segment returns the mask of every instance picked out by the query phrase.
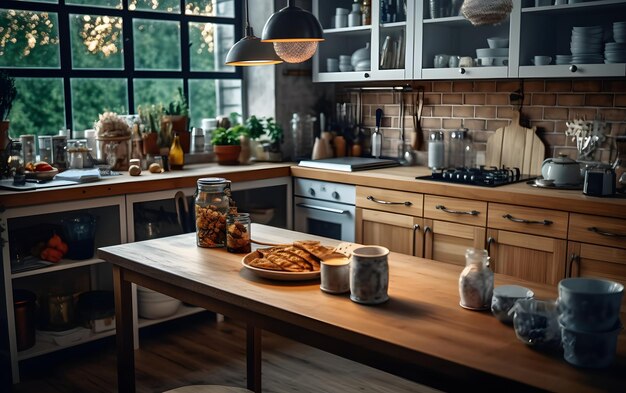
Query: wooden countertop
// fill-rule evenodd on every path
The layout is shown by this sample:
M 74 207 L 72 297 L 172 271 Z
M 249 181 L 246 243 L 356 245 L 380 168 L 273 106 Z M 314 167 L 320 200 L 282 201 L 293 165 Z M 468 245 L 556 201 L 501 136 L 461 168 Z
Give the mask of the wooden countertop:
M 142 171 L 141 176 L 131 176 L 126 172 L 120 172 L 121 175 L 104 177 L 98 182 L 78 184 L 69 186 L 46 188 L 33 191 L 12 191 L 0 190 L 0 205 L 6 208 L 76 200 L 137 193 L 151 192 L 171 189 L 191 187 L 195 188 L 197 179 L 203 177 L 225 177 L 233 182 L 266 179 L 286 176 L 290 176 L 290 167 L 294 163 L 256 163 L 249 165 L 223 166 L 214 163 L 186 165 L 183 170 L 153 174 L 148 171 Z
M 122 276 L 140 284 L 199 305 L 215 305 L 214 310 L 270 330 L 279 324 L 287 329 L 279 332 L 306 343 L 313 341 L 323 349 L 338 353 L 342 345 L 350 346 L 353 352 L 346 352 L 357 360 L 380 366 L 388 365 L 388 371 L 415 380 L 436 376 L 442 389 L 458 389 L 469 384 L 510 391 L 524 391 L 536 389 L 565 392 L 592 392 L 623 391 L 626 381 L 626 335 L 623 331 L 618 338 L 618 352 L 613 366 L 602 370 L 590 370 L 573 367 L 564 360 L 561 352 L 533 349 L 518 340 L 511 326 L 501 323 L 488 312 L 468 311 L 459 306 L 458 278 L 462 267 L 391 252 L 390 257 L 389 301 L 379 306 L 365 306 L 351 302 L 348 295 L 330 295 L 319 290 L 319 281 L 290 282 L 272 281 L 259 278 L 241 265 L 242 255 L 228 253 L 223 249 L 197 248 L 194 233 L 172 237 L 100 248 L 97 256 L 123 269 Z M 318 237 L 256 224 L 250 229 L 254 238 L 260 241 L 281 243 Z M 516 284 L 531 288 L 539 299 L 556 299 L 556 287 L 527 282 L 508 276 L 495 274 L 495 285 Z M 334 245 L 337 241 L 324 238 L 324 244 Z
M 491 188 L 450 183 L 446 183 L 415 179 L 416 176 L 430 175 L 430 170 L 425 167 L 397 167 L 355 172 L 343 172 L 302 167 L 291 166 L 291 176 L 366 186 L 454 197 L 491 202 L 505 203 L 587 214 L 603 215 L 613 217 L 626 218 L 626 197 L 615 197 L 607 198 L 586 196 L 580 190 L 566 190 L 544 189 L 530 186 L 525 182 Z

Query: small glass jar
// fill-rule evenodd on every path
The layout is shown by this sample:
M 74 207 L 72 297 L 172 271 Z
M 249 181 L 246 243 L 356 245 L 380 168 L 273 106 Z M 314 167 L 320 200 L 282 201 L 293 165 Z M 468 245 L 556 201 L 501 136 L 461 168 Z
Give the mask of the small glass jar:
M 461 307 L 473 310 L 484 310 L 490 307 L 492 300 L 494 281 L 494 276 L 493 272 L 489 267 L 489 259 L 487 250 L 472 248 L 468 248 L 465 253 L 466 265 L 460 276 L 459 281 L 460 303 Z
M 31 162 L 36 162 L 35 141 L 35 135 L 30 134 L 26 135 L 20 135 L 20 141 L 22 144 L 22 156 L 25 164 Z
M 250 231 L 251 221 L 248 213 L 238 213 L 236 214 L 231 214 L 227 215 L 227 223 L 226 246 L 228 252 L 237 253 L 251 253 L 251 238 Z
M 448 153 L 447 155 L 448 161 L 447 167 L 454 168 L 463 168 L 465 165 L 465 144 L 466 129 L 459 129 L 451 132 Z
M 211 248 L 224 247 L 226 238 L 226 217 L 229 209 L 230 201 L 230 181 L 223 178 L 200 178 L 197 182 L 197 188 L 195 196 L 195 211 L 196 223 L 197 245 L 200 247 L 207 247 Z
M 52 163 L 52 136 L 41 135 L 43 136 L 38 136 L 39 152 L 39 161 L 44 161 L 48 163 Z

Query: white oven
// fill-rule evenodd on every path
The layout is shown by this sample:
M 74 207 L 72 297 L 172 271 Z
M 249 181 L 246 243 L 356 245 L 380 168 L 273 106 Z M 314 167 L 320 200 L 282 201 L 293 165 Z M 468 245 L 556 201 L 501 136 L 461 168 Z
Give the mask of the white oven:
M 297 231 L 351 242 L 355 242 L 355 210 L 356 190 L 355 186 L 337 183 L 299 178 L 294 178 L 294 229 Z

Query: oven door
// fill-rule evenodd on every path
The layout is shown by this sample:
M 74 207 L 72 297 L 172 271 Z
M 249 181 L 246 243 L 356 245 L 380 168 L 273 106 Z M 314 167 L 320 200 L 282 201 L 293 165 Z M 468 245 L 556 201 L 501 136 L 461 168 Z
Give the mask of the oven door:
M 351 242 L 355 242 L 355 206 L 351 205 L 300 197 L 294 197 L 294 229 L 301 232 Z

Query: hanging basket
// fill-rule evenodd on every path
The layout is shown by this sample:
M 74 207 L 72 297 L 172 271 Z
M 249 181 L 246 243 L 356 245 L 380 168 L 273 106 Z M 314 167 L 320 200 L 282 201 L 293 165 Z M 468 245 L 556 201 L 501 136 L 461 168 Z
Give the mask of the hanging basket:
M 461 9 L 461 13 L 474 25 L 483 25 L 498 24 L 507 18 L 511 12 L 513 5 L 512 0 L 465 0 Z

